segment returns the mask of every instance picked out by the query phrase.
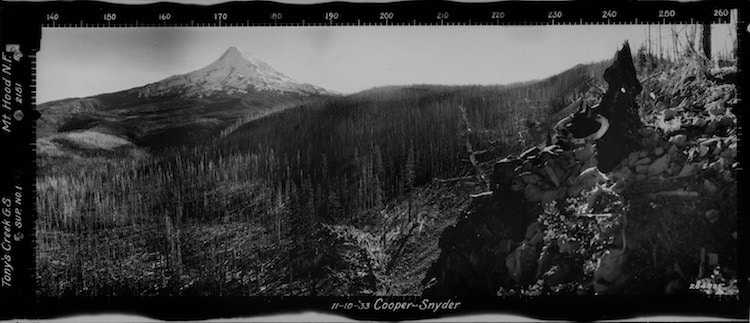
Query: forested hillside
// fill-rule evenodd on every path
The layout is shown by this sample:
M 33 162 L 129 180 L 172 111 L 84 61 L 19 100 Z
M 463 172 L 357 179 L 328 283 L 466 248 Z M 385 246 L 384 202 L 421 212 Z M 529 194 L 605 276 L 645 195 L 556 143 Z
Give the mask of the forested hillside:
M 534 145 L 538 139 L 530 135 L 536 130 L 534 120 L 543 120 L 561 104 L 573 101 L 576 93 L 583 94 L 595 80 L 596 73 L 601 74 L 604 64 L 582 65 L 542 81 L 506 86 L 437 86 L 424 85 L 378 88 L 344 97 L 335 97 L 304 105 L 251 122 L 239 128 L 220 142 L 217 150 L 220 155 L 245 154 L 258 154 L 259 168 L 269 170 L 270 174 L 260 174 L 284 190 L 287 181 L 298 184 L 308 179 L 314 190 L 323 189 L 322 196 L 334 191 L 342 201 L 345 210 L 368 209 L 390 199 L 401 197 L 410 187 L 422 185 L 434 179 L 467 175 L 471 173 L 471 164 L 466 163 L 465 136 L 471 136 L 477 150 L 486 150 L 481 159 L 488 160 L 521 150 L 525 145 Z M 464 130 L 460 106 L 465 107 L 468 119 L 473 129 L 469 134 Z

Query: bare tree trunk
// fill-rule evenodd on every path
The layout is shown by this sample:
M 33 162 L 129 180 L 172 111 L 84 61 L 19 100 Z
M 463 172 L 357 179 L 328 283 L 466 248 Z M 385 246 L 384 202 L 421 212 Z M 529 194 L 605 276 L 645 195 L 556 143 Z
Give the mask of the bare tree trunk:
M 406 223 L 410 223 L 412 219 L 412 202 L 413 204 L 412 197 L 412 192 L 409 192 L 408 195 L 408 213 L 407 218 L 408 222 Z
M 660 61 L 663 60 L 663 55 L 662 38 L 661 25 L 659 25 L 659 59 Z
M 648 26 L 648 43 L 647 41 L 648 46 L 647 51 L 649 55 L 649 57 L 652 53 L 651 48 L 651 32 L 650 23 Z
M 680 55 L 680 36 L 678 32 L 677 34 L 677 28 L 676 30 L 674 26 L 672 26 L 672 49 L 674 52 L 674 56 L 675 60 L 679 59 Z
M 702 40 L 701 38 L 702 43 L 703 53 L 706 58 L 710 61 L 712 59 L 711 54 L 711 25 L 709 24 L 703 24 L 702 35 Z
M 697 27 L 693 25 L 692 25 L 685 28 L 685 33 L 687 44 L 687 50 L 690 52 L 687 54 L 691 55 L 695 54 L 697 52 L 696 49 L 695 43 L 697 32 Z
M 277 243 L 280 243 L 281 241 L 281 218 L 280 220 L 281 215 L 277 213 L 276 218 L 276 223 L 277 239 Z
M 470 141 L 470 135 L 473 131 L 469 122 L 468 117 L 467 111 L 463 105 L 459 105 L 460 112 L 463 119 L 465 129 L 464 133 L 465 143 L 465 147 L 469 155 L 469 159 L 473 167 L 474 167 L 476 176 L 486 189 L 489 189 L 490 187 L 489 181 L 486 175 L 479 165 L 476 158 L 477 153 L 474 149 Z
M 182 274 L 181 239 L 180 225 L 182 214 L 182 207 L 181 200 L 178 196 L 174 217 L 167 213 L 165 216 L 165 222 L 166 236 L 168 245 L 167 256 L 167 266 L 170 273 L 170 277 L 173 282 L 177 282 Z

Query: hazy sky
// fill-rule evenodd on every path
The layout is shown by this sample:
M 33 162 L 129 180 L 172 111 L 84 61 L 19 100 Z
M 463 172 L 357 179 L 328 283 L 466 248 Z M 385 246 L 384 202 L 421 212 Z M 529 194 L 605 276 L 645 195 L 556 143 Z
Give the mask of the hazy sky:
M 37 103 L 72 97 L 81 97 L 128 89 L 201 68 L 215 60 L 230 46 L 235 46 L 254 55 L 274 68 L 298 81 L 309 83 L 342 93 L 351 93 L 382 85 L 423 84 L 503 84 L 547 77 L 576 65 L 611 58 L 623 41 L 628 40 L 634 51 L 646 41 L 647 27 L 643 25 L 597 25 L 593 26 L 495 26 L 306 27 L 146 28 L 43 28 L 41 49 L 38 54 Z M 725 46 L 729 25 L 714 25 L 714 48 Z M 656 26 L 651 26 L 652 38 L 656 38 Z

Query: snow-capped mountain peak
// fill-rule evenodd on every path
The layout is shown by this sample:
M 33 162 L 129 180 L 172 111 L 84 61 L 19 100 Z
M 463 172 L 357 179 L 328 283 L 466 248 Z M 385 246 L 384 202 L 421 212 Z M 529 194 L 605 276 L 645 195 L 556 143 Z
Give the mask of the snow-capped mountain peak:
M 188 98 L 216 96 L 220 95 L 233 96 L 241 96 L 253 92 L 263 92 L 294 93 L 304 95 L 322 94 L 327 92 L 324 89 L 308 84 L 298 82 L 271 67 L 266 63 L 250 54 L 235 47 L 230 47 L 214 62 L 198 70 L 185 74 L 172 76 L 161 81 L 147 85 L 139 89 L 139 97 L 147 98 L 156 96 L 171 95 Z

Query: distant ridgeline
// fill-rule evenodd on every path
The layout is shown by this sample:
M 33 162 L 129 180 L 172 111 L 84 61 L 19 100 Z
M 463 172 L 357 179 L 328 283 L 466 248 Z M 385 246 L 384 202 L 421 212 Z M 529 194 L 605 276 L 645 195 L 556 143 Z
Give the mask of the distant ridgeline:
M 709 70 L 707 62 L 698 57 L 689 58 L 681 65 L 661 72 L 655 78 L 647 80 L 650 92 L 643 95 L 627 41 L 603 76 L 609 86 L 599 105 L 589 108 L 581 102 L 578 111 L 556 124 L 556 134 L 544 148 L 534 147 L 517 156 L 502 159 L 495 164 L 491 177 L 491 194 L 478 194 L 467 213 L 454 226 L 446 228 L 440 239 L 441 254 L 423 278 L 424 295 L 484 294 L 491 295 L 559 293 L 577 294 L 666 293 L 688 292 L 687 282 L 706 278 L 709 268 L 736 268 L 736 205 L 725 201 L 736 201 L 736 117 L 730 111 L 737 103 L 735 87 L 724 81 L 737 70 Z M 640 109 L 635 99 L 640 99 L 645 109 Z

